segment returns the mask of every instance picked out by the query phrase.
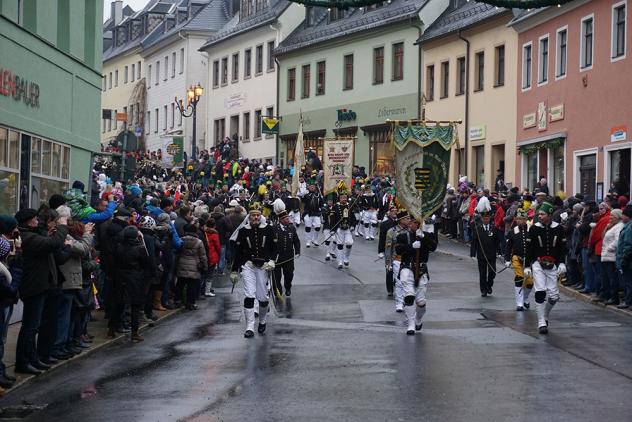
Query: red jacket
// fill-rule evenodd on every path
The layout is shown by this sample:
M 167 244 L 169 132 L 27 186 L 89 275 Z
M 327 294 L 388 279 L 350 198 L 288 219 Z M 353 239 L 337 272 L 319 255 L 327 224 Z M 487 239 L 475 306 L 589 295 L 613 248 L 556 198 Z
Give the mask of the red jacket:
M 221 247 L 218 232 L 214 229 L 205 229 L 205 235 L 207 240 L 208 248 L 208 263 L 210 267 L 217 265 L 219 261 L 220 251 Z
M 603 214 L 597 222 L 590 235 L 589 244 L 593 250 L 595 255 L 601 256 L 602 252 L 603 235 L 607 226 L 609 222 L 610 216 L 610 210 L 609 210 Z

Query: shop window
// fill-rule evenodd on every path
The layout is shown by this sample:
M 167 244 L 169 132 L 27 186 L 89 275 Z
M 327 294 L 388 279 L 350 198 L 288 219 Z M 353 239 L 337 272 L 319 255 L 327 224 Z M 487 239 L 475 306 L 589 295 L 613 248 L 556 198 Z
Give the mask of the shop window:
M 41 173 L 41 162 L 42 144 L 42 140 L 38 138 L 33 137 L 31 141 L 31 173 Z
M 610 184 L 609 191 L 613 191 L 621 195 L 629 196 L 630 190 L 631 157 L 631 148 L 625 148 L 609 152 L 609 178 Z
M 69 172 L 70 164 L 70 147 L 43 139 L 33 137 L 31 140 L 31 190 L 30 201 L 31 207 L 37 208 L 53 194 L 62 192 L 68 189 Z
M 550 167 L 552 171 L 552 190 L 551 194 L 559 192 L 565 192 L 565 176 L 564 167 L 565 161 L 564 150 L 564 146 L 559 146 L 550 150 L 551 152 L 551 158 Z
M 484 150 L 484 146 L 478 146 L 473 148 L 474 156 L 475 171 L 476 183 L 477 187 L 485 187 L 485 181 L 484 166 L 485 162 L 484 157 L 485 152 Z

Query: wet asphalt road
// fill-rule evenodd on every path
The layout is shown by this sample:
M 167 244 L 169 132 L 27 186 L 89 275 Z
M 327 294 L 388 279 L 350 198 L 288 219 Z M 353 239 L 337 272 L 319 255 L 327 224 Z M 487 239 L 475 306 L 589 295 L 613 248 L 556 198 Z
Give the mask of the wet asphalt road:
M 354 245 L 350 269 L 337 270 L 332 263 L 325 263 L 322 249 L 306 249 L 298 262 L 293 296 L 270 317 L 266 335 L 247 340 L 243 338 L 240 285 L 232 296 L 226 280 L 222 282 L 216 298 L 201 302 L 199 310 L 178 315 L 145 332 L 145 342 L 137 345 L 124 342 L 107 347 L 42 377 L 0 399 L 0 408 L 26 403 L 47 406 L 24 419 L 31 421 L 368 421 L 626 421 L 632 420 L 632 319 L 563 297 L 552 313 L 549 336 L 538 336 L 534 310 L 520 314 L 513 311 L 513 282 L 509 270 L 498 275 L 493 297 L 479 297 L 476 264 L 462 255 L 467 250 L 444 241 L 439 249 L 456 254 L 433 253 L 430 263 L 431 279 L 428 310 L 421 334 L 406 337 L 402 314 L 394 313 L 394 303 L 385 296 L 383 264 L 376 262 L 376 242 L 357 241 Z

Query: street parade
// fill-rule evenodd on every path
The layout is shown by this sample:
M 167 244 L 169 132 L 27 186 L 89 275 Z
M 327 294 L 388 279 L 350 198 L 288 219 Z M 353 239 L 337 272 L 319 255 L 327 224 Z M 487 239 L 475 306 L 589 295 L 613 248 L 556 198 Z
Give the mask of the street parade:
M 178 0 L 38 1 L 0 0 L 0 263 L 0 421 L 395 421 L 629 421 L 632 385 L 632 227 L 632 104 L 626 95 L 632 87 L 627 0 Z

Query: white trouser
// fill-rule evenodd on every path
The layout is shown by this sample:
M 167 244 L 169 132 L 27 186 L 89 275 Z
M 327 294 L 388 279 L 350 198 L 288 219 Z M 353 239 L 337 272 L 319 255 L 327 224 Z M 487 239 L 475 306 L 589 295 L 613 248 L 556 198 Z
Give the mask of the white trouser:
M 335 232 L 332 236 L 332 233 L 330 229 L 324 229 L 323 232 L 324 239 L 326 247 L 326 251 L 327 255 L 336 254 L 336 236 Z
M 419 325 L 422 323 L 422 319 L 426 311 L 426 295 L 428 282 L 428 278 L 427 274 L 423 274 L 420 278 L 418 286 L 415 288 L 414 275 L 412 270 L 407 268 L 401 269 L 400 278 L 400 282 L 402 286 L 404 298 L 409 297 L 414 297 L 414 303 L 410 305 L 405 305 L 404 309 L 406 313 L 408 330 L 412 330 L 415 329 L 415 325 Z
M 317 241 L 321 226 L 321 216 L 312 216 L 306 215 L 304 218 L 305 229 L 306 233 L 306 244 L 313 243 L 317 245 Z
M 300 212 L 298 211 L 290 211 L 288 215 L 289 215 L 290 222 L 294 224 L 297 228 L 299 226 L 301 221 Z
M 399 271 L 401 262 L 397 260 L 393 260 L 392 266 L 393 272 L 395 300 L 395 306 L 396 310 L 402 310 L 403 308 L 404 293 L 403 286 L 399 277 Z
M 364 234 L 366 238 L 374 239 L 377 226 L 377 210 L 367 210 L 363 212 L 362 218 L 362 222 L 364 227 Z
M 531 288 L 523 287 L 518 287 L 514 286 L 515 294 L 516 306 L 519 307 L 523 307 L 524 305 L 529 303 L 529 296 L 532 289 Z
M 351 254 L 351 248 L 353 244 L 353 235 L 349 229 L 344 229 L 338 228 L 336 231 L 336 240 L 338 252 L 337 254 L 338 264 L 343 264 L 343 262 L 349 262 L 350 252 Z
M 354 233 L 357 236 L 364 235 L 365 232 L 362 225 L 363 214 L 363 210 L 359 212 L 354 212 L 354 215 L 356 222 Z
M 241 273 L 244 287 L 244 296 L 247 298 L 252 298 L 259 302 L 269 302 L 269 285 L 267 272 L 261 268 L 257 268 L 249 261 L 243 265 Z M 255 308 L 245 308 L 244 312 L 246 319 L 246 330 L 254 331 L 255 316 L 254 318 Z M 268 306 L 261 306 L 259 309 L 259 320 L 260 324 L 265 324 L 267 314 Z
M 538 317 L 538 327 L 546 326 L 549 318 L 549 314 L 554 305 L 559 299 L 559 291 L 557 283 L 557 268 L 555 268 L 548 270 L 543 269 L 539 262 L 536 261 L 532 264 L 532 268 L 536 298 L 536 309 Z M 545 292 L 547 300 L 541 303 L 537 303 L 538 296 L 538 292 Z

